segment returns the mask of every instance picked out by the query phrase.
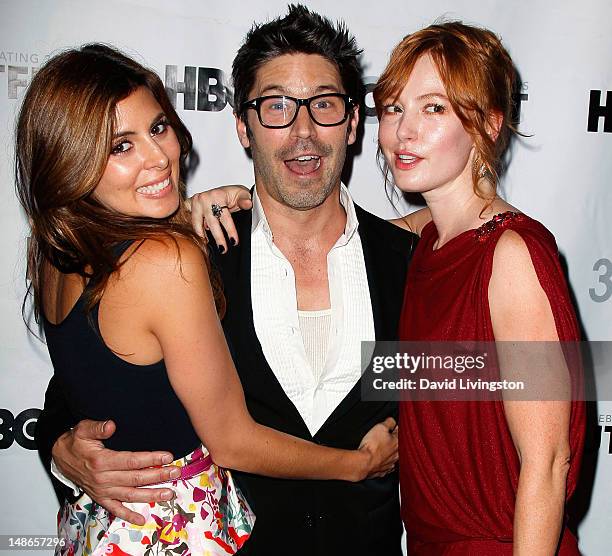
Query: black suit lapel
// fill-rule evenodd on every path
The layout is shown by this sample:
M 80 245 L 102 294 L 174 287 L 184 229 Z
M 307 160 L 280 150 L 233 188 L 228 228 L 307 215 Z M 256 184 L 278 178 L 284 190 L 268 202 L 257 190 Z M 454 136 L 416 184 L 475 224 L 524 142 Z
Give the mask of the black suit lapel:
M 364 224 L 360 221 L 358 230 L 361 240 L 370 295 L 376 339 L 382 338 L 384 326 L 383 313 L 381 302 L 381 296 L 384 295 L 384 285 L 382 282 L 384 268 L 376 264 L 376 251 L 373 244 L 372 233 L 368 233 L 368 229 L 364 230 Z M 383 248 L 381 240 L 381 248 Z
M 411 252 L 412 240 L 409 234 L 395 229 L 385 222 L 381 222 L 355 204 L 356 213 L 359 224 L 358 230 L 362 245 L 372 308 L 376 340 L 393 340 L 397 338 L 398 319 L 402 301 L 407 265 Z M 322 433 L 331 426 L 361 401 L 361 380 L 360 378 L 351 390 L 328 418 L 317 434 Z
M 379 219 L 357 206 L 356 211 L 359 222 L 359 228 L 372 303 L 376 335 L 376 339 L 380 341 L 397 339 L 399 321 L 409 260 L 416 245 L 417 236 Z
M 217 255 L 225 286 L 228 308 L 227 316 L 223 323 L 225 333 L 233 353 L 248 403 L 250 396 L 270 400 L 276 411 L 300 429 L 302 437 L 310 437 L 310 433 L 299 412 L 287 395 L 266 360 L 254 326 L 253 309 L 251 294 L 251 235 L 252 211 L 245 211 L 234 216 L 240 242 L 238 246 L 231 248 L 227 255 Z

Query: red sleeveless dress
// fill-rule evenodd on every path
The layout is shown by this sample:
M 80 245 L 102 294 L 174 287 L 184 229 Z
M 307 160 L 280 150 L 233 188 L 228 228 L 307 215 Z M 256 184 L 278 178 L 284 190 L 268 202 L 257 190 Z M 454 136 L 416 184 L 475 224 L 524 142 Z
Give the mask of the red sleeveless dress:
M 408 552 L 411 556 L 468 555 L 490 556 L 512 555 L 514 505 L 520 468 L 519 461 L 506 421 L 502 401 L 418 401 L 400 403 L 400 478 L 403 521 L 407 532 Z M 437 231 L 432 221 L 425 227 L 411 263 L 407 280 L 399 335 L 401 340 L 418 341 L 471 340 L 494 341 L 488 301 L 488 288 L 495 245 L 506 228 L 516 231 L 526 243 L 540 283 L 550 302 L 559 338 L 563 341 L 579 340 L 578 326 L 559 261 L 556 243 L 551 233 L 538 222 L 522 214 L 509 212 L 498 215 L 478 229 L 464 232 L 436 250 Z M 570 430 L 571 464 L 567 480 L 567 499 L 576 488 L 584 440 L 585 406 L 583 402 L 572 402 Z M 580 555 L 575 537 L 565 527 L 559 555 Z

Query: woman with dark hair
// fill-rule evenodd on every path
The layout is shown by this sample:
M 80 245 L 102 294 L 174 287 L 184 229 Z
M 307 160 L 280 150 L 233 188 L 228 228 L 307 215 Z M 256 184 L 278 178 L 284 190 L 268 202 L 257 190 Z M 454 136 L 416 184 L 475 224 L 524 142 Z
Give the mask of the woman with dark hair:
M 400 478 L 403 519 L 411 555 L 579 554 L 576 539 L 566 526 L 565 504 L 576 488 L 584 441 L 585 407 L 580 401 L 581 377 L 571 352 L 564 354 L 560 344 L 579 340 L 578 326 L 560 264 L 555 240 L 547 229 L 500 198 L 496 189 L 502 157 L 514 130 L 511 117 L 516 73 L 509 55 L 493 32 L 455 21 L 428 27 L 404 38 L 396 48 L 373 93 L 379 120 L 379 148 L 385 172 L 402 192 L 421 193 L 428 207 L 394 222 L 422 235 L 409 268 L 400 328 L 400 340 L 428 342 L 500 342 L 497 378 L 507 376 L 517 362 L 537 371 L 526 375 L 527 383 L 541 380 L 544 368 L 553 373 L 547 379 L 558 391 L 537 401 L 534 390 L 525 400 L 512 399 L 505 394 L 476 401 L 444 401 L 439 398 L 400 403 Z M 217 241 L 224 245 L 219 222 L 210 213 L 210 202 L 233 209 L 248 206 L 248 192 L 231 186 L 227 191 L 201 194 L 194 200 L 194 226 L 202 226 L 202 214 Z M 505 348 L 503 342 L 526 342 L 513 351 Z M 536 360 L 534 346 L 544 347 L 544 356 Z M 522 349 L 529 354 L 528 360 L 516 358 Z M 235 231 L 228 227 L 229 236 L 236 241 Z
M 217 316 L 223 312 L 223 297 L 218 279 L 210 269 L 205 244 L 186 225 L 179 165 L 191 148 L 191 137 L 174 110 L 157 75 L 109 46 L 94 44 L 56 55 L 37 72 L 26 94 L 18 121 L 16 152 L 17 191 L 32 228 L 28 249 L 28 273 L 36 318 L 42 323 L 54 368 L 54 379 L 59 383 L 74 422 L 84 419 L 114 420 L 117 432 L 105 444 L 117 450 L 166 450 L 181 457 L 170 466 L 169 483 L 176 497 L 156 504 L 129 504 L 130 509 L 146 516 L 139 527 L 115 517 L 85 495 L 74 502 L 63 502 L 59 522 L 60 554 L 144 554 L 172 548 L 173 552 L 209 555 L 235 553 L 249 537 L 255 518 L 224 467 L 277 477 L 331 479 L 355 481 L 388 473 L 396 461 L 397 436 L 391 433 L 393 420 L 375 426 L 364 438 L 359 451 L 326 448 L 259 425 L 251 419 Z

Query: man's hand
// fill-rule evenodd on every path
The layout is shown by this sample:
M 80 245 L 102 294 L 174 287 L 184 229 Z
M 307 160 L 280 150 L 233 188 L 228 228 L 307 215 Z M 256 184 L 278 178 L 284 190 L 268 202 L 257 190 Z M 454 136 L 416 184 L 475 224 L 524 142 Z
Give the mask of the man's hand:
M 393 471 L 399 458 L 398 451 L 398 428 L 396 422 L 392 417 L 388 417 L 384 422 L 377 424 L 368 431 L 360 443 L 359 450 L 363 450 L 369 453 L 371 462 L 367 478 L 371 478 L 382 477 Z
M 101 441 L 108 438 L 115 432 L 115 424 L 111 421 L 104 422 L 88 420 L 83 420 L 75 428 L 59 437 L 52 448 L 52 457 L 59 471 L 66 477 L 82 488 L 94 500 L 114 515 L 137 525 L 144 525 L 145 521 L 143 516 L 125 507 L 121 502 L 153 502 L 171 499 L 175 495 L 170 488 L 137 488 L 137 487 L 174 479 L 180 475 L 180 469 L 174 466 L 159 468 L 154 467 L 173 462 L 173 455 L 167 452 L 120 452 L 106 449 Z
M 195 194 L 186 203 L 191 212 L 192 224 L 195 232 L 203 237 L 205 233 L 204 229 L 209 230 L 216 243 L 221 254 L 227 252 L 228 247 L 223 230 L 224 228 L 232 245 L 237 245 L 239 241 L 238 235 L 231 216 L 232 212 L 251 209 L 252 205 L 251 197 L 249 189 L 240 185 L 228 185 Z M 218 217 L 214 216 L 212 209 L 213 204 L 223 207 Z

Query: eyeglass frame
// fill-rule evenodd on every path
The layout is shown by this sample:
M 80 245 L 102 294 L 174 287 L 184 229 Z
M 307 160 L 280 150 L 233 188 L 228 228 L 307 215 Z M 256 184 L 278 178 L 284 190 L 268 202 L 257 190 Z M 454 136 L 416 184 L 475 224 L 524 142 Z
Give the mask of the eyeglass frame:
M 283 129 L 291 126 L 297 118 L 299 111 L 302 106 L 306 106 L 309 116 L 314 123 L 322 127 L 334 127 L 343 124 L 347 119 L 352 109 L 356 107 L 355 100 L 350 95 L 342 93 L 332 92 L 330 93 L 323 93 L 307 98 L 298 98 L 285 95 L 269 95 L 255 98 L 242 103 L 241 108 L 252 109 L 256 111 L 260 124 L 264 127 L 270 129 Z M 287 99 L 294 101 L 297 107 L 292 119 L 287 123 L 279 126 L 264 124 L 262 120 L 260 110 L 262 102 L 270 98 Z M 323 124 L 318 122 L 314 117 L 312 113 L 310 103 L 316 99 L 329 96 L 338 97 L 343 99 L 345 104 L 345 113 L 342 119 L 338 123 L 330 124 Z

